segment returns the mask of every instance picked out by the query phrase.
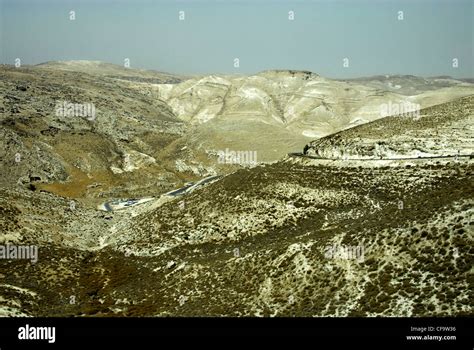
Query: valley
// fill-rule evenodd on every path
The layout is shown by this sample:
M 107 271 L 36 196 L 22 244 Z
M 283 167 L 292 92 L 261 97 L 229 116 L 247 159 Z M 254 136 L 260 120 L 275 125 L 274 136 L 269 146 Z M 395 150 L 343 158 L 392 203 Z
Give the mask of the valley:
M 453 316 L 472 315 L 473 218 L 474 84 L 446 77 L 383 76 L 342 80 L 329 79 L 308 71 L 272 70 L 246 76 L 217 75 L 203 76 L 181 76 L 160 72 L 130 69 L 95 61 L 62 61 L 22 67 L 0 65 L 0 159 L 2 170 L 0 181 L 0 244 L 38 246 L 38 260 L 0 259 L 0 316 L 311 316 Z M 93 104 L 95 118 L 55 112 L 59 101 L 80 105 Z M 409 103 L 421 107 L 416 115 L 381 113 L 389 102 L 392 106 Z

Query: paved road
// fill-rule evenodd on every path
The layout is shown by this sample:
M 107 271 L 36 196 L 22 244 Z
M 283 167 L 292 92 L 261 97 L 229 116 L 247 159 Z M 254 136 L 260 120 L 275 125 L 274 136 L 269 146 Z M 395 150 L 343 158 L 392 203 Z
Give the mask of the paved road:
M 453 158 L 458 158 L 465 157 L 474 158 L 474 155 L 458 155 L 440 156 L 418 157 L 393 158 L 382 158 L 378 159 L 372 158 L 374 159 L 360 158 L 350 158 L 346 159 L 338 158 L 325 158 L 307 155 L 306 155 L 302 153 L 295 152 L 293 153 L 288 153 L 288 156 L 293 157 L 298 157 L 315 159 L 326 160 L 345 160 L 350 161 L 354 160 L 359 161 L 367 161 L 390 160 L 411 160 L 430 159 Z
M 222 177 L 222 175 L 217 175 L 215 176 L 211 176 L 198 181 L 199 182 L 197 182 L 189 188 L 188 192 L 191 192 L 207 183 L 214 181 Z
M 211 176 L 200 180 L 195 183 L 190 183 L 183 187 L 179 189 L 174 190 L 165 194 L 165 195 L 172 196 L 179 196 L 184 194 L 189 193 L 202 186 L 205 184 L 218 179 L 222 177 L 221 175 L 216 175 L 218 176 Z
M 143 198 L 139 198 L 114 200 L 102 203 L 102 204 L 98 206 L 99 209 L 107 211 L 112 211 L 124 209 L 126 208 L 144 203 L 154 199 L 154 197 L 147 197 Z
M 99 209 L 107 211 L 111 211 L 123 209 L 129 207 L 140 204 L 152 199 L 154 199 L 150 197 L 146 197 L 148 198 L 134 199 L 112 200 L 99 205 Z M 211 176 L 200 180 L 195 183 L 190 183 L 178 189 L 169 192 L 164 194 L 166 196 L 170 196 L 175 197 L 183 195 L 191 192 L 207 183 L 211 182 L 218 179 L 222 177 L 220 174 L 216 176 Z
M 173 196 L 179 196 L 185 194 L 188 190 L 189 189 L 193 186 L 194 186 L 194 183 L 191 183 L 181 188 L 174 190 L 170 192 L 166 193 L 166 195 Z
M 111 207 L 109 202 L 105 202 L 104 204 L 103 202 L 103 205 L 106 211 L 113 211 L 112 207 Z

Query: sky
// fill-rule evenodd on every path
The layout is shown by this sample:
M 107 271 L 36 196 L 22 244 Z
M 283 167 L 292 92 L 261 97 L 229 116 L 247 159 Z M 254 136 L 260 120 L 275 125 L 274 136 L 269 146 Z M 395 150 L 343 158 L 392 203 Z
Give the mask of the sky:
M 284 69 L 307 70 L 332 78 L 350 78 L 383 74 L 409 74 L 421 76 L 449 75 L 460 78 L 474 77 L 474 0 L 323 0 L 230 0 L 167 0 L 0 0 L 0 63 L 13 64 L 18 57 L 22 64 L 36 64 L 48 61 L 65 60 L 97 60 L 123 65 L 127 58 L 132 68 L 150 69 L 181 74 L 251 74 L 270 69 Z M 184 20 L 179 20 L 180 11 L 184 11 Z M 71 20 L 71 11 L 75 11 L 75 19 Z M 290 11 L 294 12 L 294 19 L 290 20 Z

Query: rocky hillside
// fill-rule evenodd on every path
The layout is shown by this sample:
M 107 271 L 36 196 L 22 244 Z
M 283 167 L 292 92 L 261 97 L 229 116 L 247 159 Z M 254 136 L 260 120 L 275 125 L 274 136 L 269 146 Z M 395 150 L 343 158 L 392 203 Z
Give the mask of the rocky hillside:
M 100 196 L 143 195 L 150 191 L 154 193 L 176 188 L 179 184 L 196 175 L 181 173 L 175 166 L 177 147 L 173 144 L 186 133 L 186 124 L 176 117 L 166 103 L 156 98 L 145 88 L 139 88 L 145 83 L 137 83 L 102 75 L 62 69 L 52 69 L 50 65 L 45 66 L 17 68 L 6 66 L 0 66 L 0 135 L 0 163 L 4 171 L 0 182 L 2 186 L 26 186 L 31 189 L 37 188 L 71 198 L 81 198 L 91 201 Z M 66 105 L 94 105 L 94 115 L 69 115 Z M 134 70 L 129 70 L 127 76 L 134 76 Z M 139 71 L 136 76 L 140 77 L 144 74 Z
M 308 154 L 317 157 L 336 159 L 345 159 L 362 158 L 373 159 L 396 158 L 412 158 L 434 156 L 441 156 L 470 155 L 474 154 L 474 96 L 469 96 L 459 100 L 421 110 L 419 115 L 403 115 L 389 116 L 382 119 L 316 140 L 309 144 Z
M 35 66 L 37 68 L 53 71 L 61 70 L 62 71 L 79 72 L 109 78 L 139 82 L 158 84 L 172 84 L 179 83 L 187 79 L 186 77 L 174 75 L 168 73 L 149 70 L 135 69 L 99 61 L 76 60 L 74 61 L 54 61 L 42 63 Z
M 421 316 L 472 315 L 473 217 L 473 161 L 467 158 L 441 160 L 433 159 L 386 161 L 334 161 L 287 157 L 281 161 L 236 171 L 219 180 L 180 198 L 145 203 L 139 210 L 132 208 L 117 212 L 103 213 L 81 203 L 71 204 L 69 199 L 54 194 L 7 186 L 0 189 L 2 243 L 38 245 L 38 262 L 0 259 L 0 314 L 5 315 L 67 316 Z M 435 116 L 448 115 L 453 110 L 452 124 L 464 119 L 471 128 L 473 119 L 457 116 L 471 113 L 472 101 L 469 97 L 425 110 Z M 403 123 L 384 123 L 386 136 L 402 134 Z M 431 129 L 408 128 L 417 131 L 417 137 L 431 138 Z M 357 128 L 341 132 L 338 137 L 350 141 Z M 443 126 L 439 131 L 448 142 L 451 129 Z
M 430 77 L 426 78 L 410 75 L 378 75 L 380 76 L 363 77 L 359 78 L 342 80 L 343 81 L 357 83 L 384 91 L 389 91 L 408 96 L 419 94 L 423 92 L 438 90 L 444 88 L 457 86 L 461 85 L 461 81 L 470 82 L 468 79 L 460 80 L 455 79 L 449 76 Z

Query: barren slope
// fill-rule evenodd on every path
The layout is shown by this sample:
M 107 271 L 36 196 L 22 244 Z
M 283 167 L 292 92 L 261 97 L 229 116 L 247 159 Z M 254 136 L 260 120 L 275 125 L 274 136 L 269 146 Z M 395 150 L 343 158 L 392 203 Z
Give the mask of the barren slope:
M 420 116 L 403 115 L 391 116 L 313 141 L 309 146 L 308 154 L 325 158 L 345 159 L 360 158 L 376 159 L 413 157 L 469 155 L 474 154 L 474 96 L 469 96 L 461 99 L 421 110 Z
M 391 161 L 386 165 L 376 162 L 337 161 L 327 165 L 318 159 L 287 158 L 282 161 L 249 169 L 242 169 L 183 198 L 169 201 L 159 206 L 153 202 L 145 204 L 140 212 L 133 210 L 104 214 L 78 204 L 72 210 L 68 200 L 51 194 L 8 188 L 0 189 L 1 226 L 3 241 L 19 244 L 38 244 L 40 257 L 36 264 L 19 260 L 0 260 L 4 273 L 0 277 L 0 312 L 10 315 L 107 315 L 133 315 L 138 316 L 175 315 L 344 316 L 351 315 L 376 316 L 472 315 L 473 217 L 473 162 L 467 158 L 452 160 Z M 462 100 L 428 109 L 435 116 L 453 111 L 461 115 L 470 114 L 469 99 Z M 327 253 L 330 249 L 358 251 L 358 255 Z M 397 124 L 388 123 L 387 135 L 397 135 Z M 341 132 L 340 137 L 349 140 L 356 129 Z M 418 138 L 431 136 L 429 127 L 427 132 L 417 131 Z M 450 132 L 450 128 L 441 128 L 439 133 Z

